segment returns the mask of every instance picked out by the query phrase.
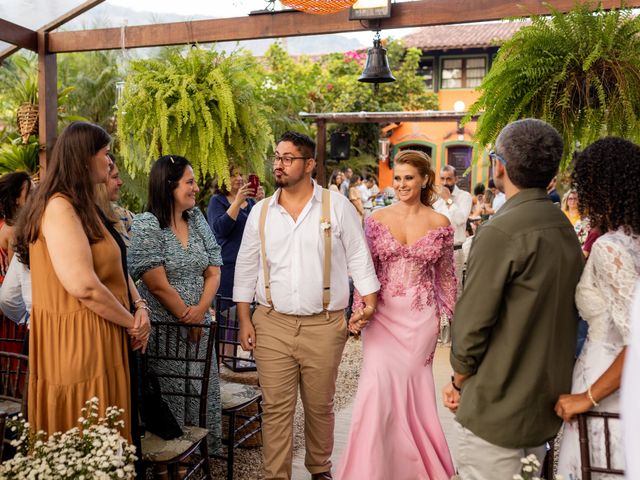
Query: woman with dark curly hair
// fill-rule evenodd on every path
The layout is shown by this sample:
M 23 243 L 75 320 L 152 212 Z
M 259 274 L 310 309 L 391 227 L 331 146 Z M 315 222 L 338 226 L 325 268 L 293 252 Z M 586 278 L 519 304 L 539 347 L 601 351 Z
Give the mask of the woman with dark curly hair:
M 580 451 L 577 424 L 572 421 L 576 415 L 591 410 L 598 411 L 619 412 L 619 390 L 626 348 L 630 332 L 630 308 L 634 287 L 640 276 L 640 146 L 620 138 L 608 137 L 594 143 L 578 155 L 572 179 L 580 199 L 580 214 L 588 214 L 592 225 L 605 232 L 594 244 L 576 291 L 576 304 L 581 315 L 589 324 L 588 337 L 574 367 L 572 393 L 561 395 L 555 407 L 556 413 L 565 421 L 561 442 L 558 472 L 566 478 L 581 479 Z M 593 465 L 604 465 L 604 424 L 595 422 L 589 426 L 590 444 L 596 446 L 591 451 Z M 620 422 L 610 421 L 612 466 L 623 470 L 624 456 Z M 601 479 L 610 478 L 604 474 Z

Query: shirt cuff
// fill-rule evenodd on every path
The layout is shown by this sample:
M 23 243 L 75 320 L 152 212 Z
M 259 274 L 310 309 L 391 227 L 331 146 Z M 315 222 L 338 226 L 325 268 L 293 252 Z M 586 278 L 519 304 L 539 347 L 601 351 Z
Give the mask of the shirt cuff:
M 360 279 L 353 278 L 355 288 L 357 288 L 361 295 L 364 296 L 374 293 L 380 290 L 380 284 L 376 275 L 372 274 L 364 278 L 358 278 Z
M 252 303 L 254 299 L 255 295 L 255 290 L 250 288 L 238 286 L 234 286 L 233 293 L 233 301 L 236 303 L 240 302 L 243 303 Z

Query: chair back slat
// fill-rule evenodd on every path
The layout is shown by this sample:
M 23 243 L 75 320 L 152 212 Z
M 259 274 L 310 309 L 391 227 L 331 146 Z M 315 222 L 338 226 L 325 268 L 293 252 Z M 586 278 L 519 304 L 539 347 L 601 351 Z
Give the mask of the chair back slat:
M 207 398 L 214 348 L 216 326 L 214 322 L 193 327 L 180 323 L 152 321 L 152 332 L 143 362 L 143 375 L 146 375 L 149 369 L 155 361 L 175 362 L 178 370 L 168 371 L 153 370 L 159 380 L 166 379 L 183 380 L 185 387 L 183 391 L 164 389 L 160 388 L 162 396 L 183 398 L 185 411 L 190 403 L 195 399 L 199 399 L 198 419 L 200 427 L 206 428 L 207 408 Z M 189 334 L 192 328 L 202 328 L 202 335 L 199 341 L 191 341 Z
M 612 463 L 611 440 L 611 431 L 609 423 L 610 419 L 615 419 L 619 420 L 619 414 L 611 412 L 586 412 L 579 415 L 577 419 L 578 423 L 581 463 L 582 480 L 592 480 L 592 473 L 603 473 L 624 476 L 624 471 L 613 467 Z M 605 449 L 605 466 L 595 466 L 591 464 L 591 460 L 588 425 L 589 425 L 589 419 L 595 420 L 603 422 L 603 426 Z
M 232 298 L 217 295 L 215 302 L 216 319 L 217 323 L 216 340 L 216 351 L 218 358 L 218 362 L 235 372 L 256 371 L 255 361 L 252 357 L 242 356 L 239 351 L 240 346 L 239 337 L 239 325 L 236 312 L 236 306 Z M 255 303 L 252 303 L 250 307 L 252 314 L 255 308 Z

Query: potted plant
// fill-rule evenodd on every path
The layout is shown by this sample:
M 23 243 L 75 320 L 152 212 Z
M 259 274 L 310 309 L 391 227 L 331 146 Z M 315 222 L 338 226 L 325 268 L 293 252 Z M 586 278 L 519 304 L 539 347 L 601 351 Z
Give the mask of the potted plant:
M 122 98 L 118 106 L 117 121 L 117 134 L 120 141 L 120 151 L 126 167 L 131 172 L 148 171 L 151 161 L 163 154 L 174 154 L 184 156 L 192 162 L 196 175 L 217 177 L 219 181 L 229 181 L 229 159 L 251 171 L 262 175 L 266 153 L 273 142 L 272 134 L 259 93 L 261 68 L 253 57 L 244 51 L 237 51 L 228 55 L 211 50 L 195 47 L 184 52 L 177 48 L 168 48 L 157 58 L 131 61 Z
M 559 130 L 564 140 L 564 151 L 561 171 L 566 168 L 577 145 L 584 147 L 605 135 L 618 135 L 637 142 L 640 138 L 640 18 L 627 9 L 605 11 L 600 8 L 594 11 L 587 2 L 566 14 L 550 8 L 550 16 L 532 16 L 531 25 L 523 27 L 501 47 L 492 67 L 479 88 L 481 96 L 470 108 L 465 121 L 480 113 L 476 135 L 477 141 L 483 145 L 493 144 L 501 129 L 510 122 L 525 117 L 535 117 L 545 120 Z

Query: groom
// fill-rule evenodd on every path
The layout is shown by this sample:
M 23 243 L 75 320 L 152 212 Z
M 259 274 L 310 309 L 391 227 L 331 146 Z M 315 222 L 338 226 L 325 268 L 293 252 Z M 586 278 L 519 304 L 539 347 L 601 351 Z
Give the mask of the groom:
M 375 312 L 377 292 L 380 288 L 356 211 L 345 196 L 323 189 L 310 178 L 315 166 L 315 144 L 308 136 L 288 131 L 278 141 L 272 167 L 278 189 L 273 196 L 258 203 L 248 217 L 236 264 L 233 299 L 237 304 L 241 344 L 244 350 L 253 350 L 263 397 L 263 456 L 266 480 L 287 480 L 292 477 L 293 419 L 299 387 L 305 414 L 305 465 L 314 480 L 330 480 L 334 422 L 333 402 L 337 372 L 347 335 L 344 311 L 349 302 L 349 274 L 365 300 L 364 321 Z M 249 305 L 255 298 L 258 305 L 251 319 Z

